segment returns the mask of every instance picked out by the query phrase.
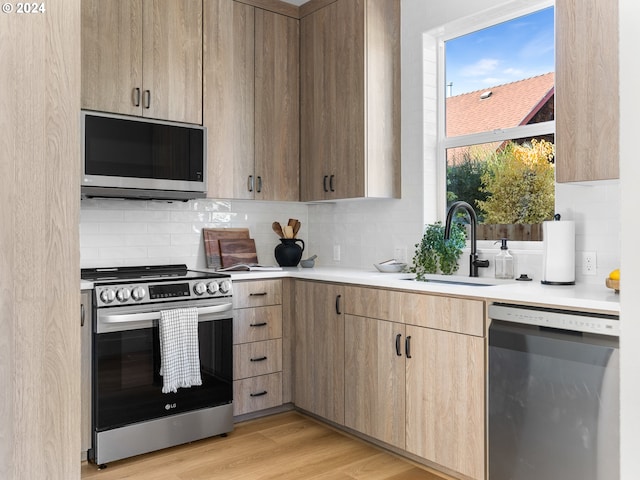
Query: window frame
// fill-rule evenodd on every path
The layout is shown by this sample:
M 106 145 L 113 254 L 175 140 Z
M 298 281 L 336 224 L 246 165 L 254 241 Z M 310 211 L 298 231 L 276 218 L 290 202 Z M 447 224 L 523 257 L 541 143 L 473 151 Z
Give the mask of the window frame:
M 508 140 L 552 134 L 556 135 L 555 120 L 520 126 L 451 137 L 446 137 L 446 97 L 447 99 L 445 43 L 449 40 L 487 28 L 551 7 L 555 7 L 555 0 L 529 0 L 524 2 L 515 0 L 508 3 L 450 23 L 429 34 L 437 42 L 437 73 L 436 77 L 437 127 L 436 152 L 437 171 L 437 199 L 436 204 L 439 220 L 443 222 L 447 211 L 447 149 Z M 554 33 L 556 27 L 554 19 Z

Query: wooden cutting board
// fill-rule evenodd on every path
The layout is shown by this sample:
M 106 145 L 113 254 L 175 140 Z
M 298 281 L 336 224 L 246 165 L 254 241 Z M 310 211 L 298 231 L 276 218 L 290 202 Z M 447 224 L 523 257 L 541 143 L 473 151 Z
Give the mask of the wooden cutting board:
M 222 267 L 225 268 L 242 263 L 252 264 L 250 263 L 258 263 L 255 243 L 254 239 L 239 239 L 223 238 L 219 240 L 220 251 L 221 255 Z
M 249 239 L 249 229 L 245 228 L 204 228 L 203 233 L 207 268 L 216 269 L 222 268 L 222 264 L 220 251 L 219 240 L 222 239 Z

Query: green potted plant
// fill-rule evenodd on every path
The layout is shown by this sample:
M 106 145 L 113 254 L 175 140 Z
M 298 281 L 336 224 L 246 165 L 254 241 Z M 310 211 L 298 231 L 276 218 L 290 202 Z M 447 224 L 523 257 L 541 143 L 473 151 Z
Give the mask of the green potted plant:
M 452 275 L 459 267 L 458 261 L 462 253 L 466 240 L 466 235 L 465 230 L 462 224 L 454 223 L 452 226 L 449 240 L 444 240 L 444 232 L 445 228 L 440 221 L 426 226 L 424 234 L 420 243 L 416 244 L 416 252 L 413 259 L 413 264 L 409 271 L 416 273 L 416 280 L 423 280 L 426 274 L 434 274 L 439 272 L 445 275 Z

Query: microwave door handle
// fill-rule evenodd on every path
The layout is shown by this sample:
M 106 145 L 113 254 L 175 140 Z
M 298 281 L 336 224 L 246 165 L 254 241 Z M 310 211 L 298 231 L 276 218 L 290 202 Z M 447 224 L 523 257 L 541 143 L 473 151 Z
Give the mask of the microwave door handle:
M 100 321 L 103 323 L 121 323 L 134 322 L 158 320 L 160 319 L 160 311 L 154 311 L 154 312 L 127 314 L 113 314 L 102 316 Z M 198 316 L 215 313 L 219 313 L 227 311 L 231 311 L 233 308 L 233 303 L 224 303 L 226 304 L 197 308 Z

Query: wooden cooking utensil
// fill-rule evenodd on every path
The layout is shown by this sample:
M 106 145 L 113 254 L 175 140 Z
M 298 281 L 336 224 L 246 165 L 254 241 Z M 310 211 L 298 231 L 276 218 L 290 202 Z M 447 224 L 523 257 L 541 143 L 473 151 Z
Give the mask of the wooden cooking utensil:
M 284 227 L 283 228 L 284 234 L 284 238 L 290 239 L 294 238 L 293 227 L 288 225 Z
M 280 238 L 284 238 L 284 233 L 282 228 L 279 222 L 273 222 L 272 225 L 272 229 Z
M 298 220 L 294 219 L 290 218 L 288 221 L 287 225 L 293 227 L 297 221 Z
M 301 226 L 301 224 L 297 219 L 293 228 L 293 238 L 296 238 Z

